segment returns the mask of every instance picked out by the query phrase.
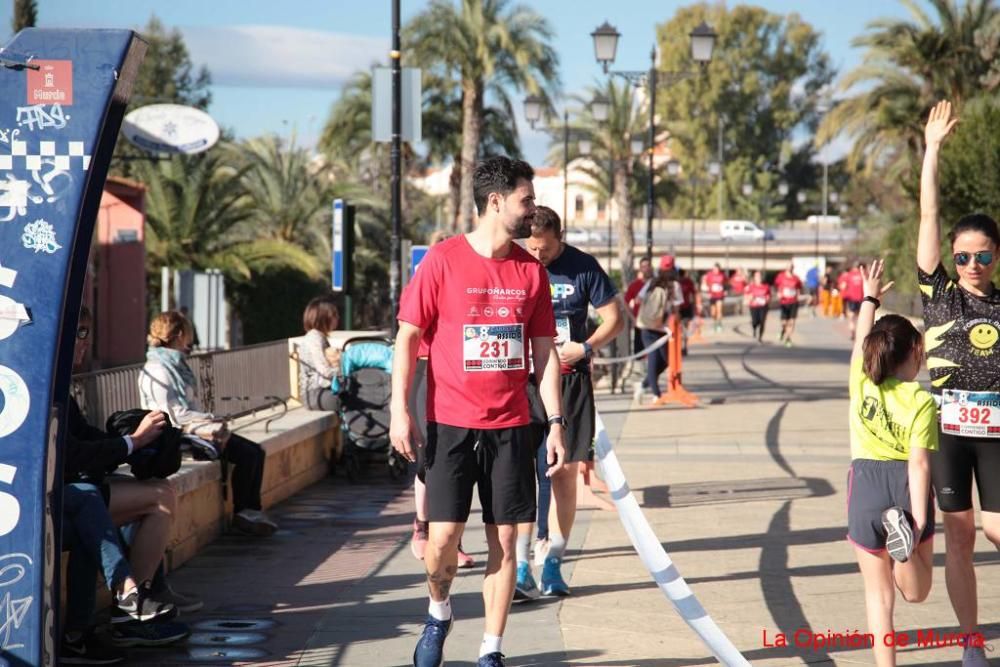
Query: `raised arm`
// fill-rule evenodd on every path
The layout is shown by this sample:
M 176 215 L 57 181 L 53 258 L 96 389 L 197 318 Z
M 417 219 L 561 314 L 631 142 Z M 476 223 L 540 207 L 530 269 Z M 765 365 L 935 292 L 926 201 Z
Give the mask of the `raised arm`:
M 920 221 L 917 252 L 917 264 L 922 271 L 929 274 L 934 272 L 940 262 L 940 250 L 941 234 L 939 216 L 938 189 L 938 166 L 940 149 L 943 141 L 958 121 L 957 117 L 952 117 L 951 102 L 941 100 L 931 111 L 925 130 L 926 147 L 922 167 L 920 189 Z
M 863 291 L 864 297 L 871 297 L 879 299 L 892 288 L 894 283 L 890 282 L 883 286 L 881 282 L 884 266 L 884 261 L 876 258 L 867 269 L 862 265 L 860 269 L 863 279 Z M 875 319 L 876 305 L 866 299 L 861 304 L 856 326 L 854 344 L 852 352 L 852 363 L 863 354 L 863 342 L 872 329 Z

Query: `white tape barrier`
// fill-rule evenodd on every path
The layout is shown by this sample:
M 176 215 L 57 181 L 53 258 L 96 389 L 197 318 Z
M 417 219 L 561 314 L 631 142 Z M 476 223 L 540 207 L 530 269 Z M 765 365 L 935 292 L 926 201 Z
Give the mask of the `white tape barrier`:
M 609 488 L 623 526 L 641 560 L 677 612 L 722 664 L 727 666 L 750 665 L 703 608 L 675 566 L 643 515 L 638 503 L 629 488 L 599 413 L 596 418 L 597 433 L 595 446 L 600 474 Z
M 597 357 L 593 360 L 594 365 L 610 365 L 618 363 L 623 363 L 635 360 L 659 349 L 665 345 L 671 339 L 671 334 L 667 330 L 662 337 L 646 348 L 632 355 L 611 358 Z

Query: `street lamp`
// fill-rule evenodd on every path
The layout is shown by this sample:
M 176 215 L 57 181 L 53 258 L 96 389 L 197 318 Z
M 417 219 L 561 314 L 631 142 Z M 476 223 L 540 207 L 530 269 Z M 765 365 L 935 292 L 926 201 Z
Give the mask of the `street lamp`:
M 614 61 L 620 33 L 606 21 L 591 34 L 594 42 L 595 57 L 606 73 L 622 77 L 634 85 L 646 87 L 649 95 L 649 112 L 647 206 L 646 257 L 652 259 L 653 237 L 654 192 L 654 149 L 656 145 L 656 126 L 655 122 L 656 100 L 656 91 L 662 77 L 664 86 L 695 76 L 693 71 L 659 72 L 656 67 L 656 46 L 652 48 L 650 55 L 650 67 L 648 71 L 610 71 L 610 66 Z M 691 58 L 703 68 L 710 61 L 716 37 L 716 33 L 703 21 L 689 35 L 691 42 Z
M 631 139 L 630 145 L 631 151 L 633 156 L 639 156 L 643 153 L 644 149 L 644 142 L 641 138 Z
M 671 159 L 667 164 L 667 169 L 668 175 L 672 177 L 677 176 L 680 171 L 680 164 L 677 160 Z
M 542 99 L 534 95 L 530 95 L 525 98 L 523 103 L 524 107 L 524 116 L 533 130 L 537 122 L 541 119 L 544 102 Z
M 788 196 L 789 190 L 789 185 L 783 181 L 778 184 L 778 189 L 780 197 L 784 198 Z
M 578 153 L 582 156 L 589 156 L 592 150 L 592 142 L 588 139 L 581 139 L 578 143 Z
M 595 121 L 600 122 L 604 122 L 608 120 L 610 113 L 610 101 L 605 97 L 601 95 L 596 95 L 590 103 L 591 112 Z

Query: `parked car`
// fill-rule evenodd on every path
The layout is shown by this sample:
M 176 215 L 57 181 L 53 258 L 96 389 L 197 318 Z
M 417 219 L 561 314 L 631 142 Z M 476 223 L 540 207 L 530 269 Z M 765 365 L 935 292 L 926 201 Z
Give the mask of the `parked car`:
M 770 240 L 774 240 L 774 234 L 771 230 L 766 231 L 762 229 L 754 222 L 745 220 L 723 220 L 720 225 L 720 237 L 724 240 L 736 241 L 747 240 L 753 241 Z
M 603 235 L 597 231 L 580 228 L 573 228 L 566 233 L 564 239 L 569 244 L 578 245 L 592 243 L 599 243 L 605 241 Z

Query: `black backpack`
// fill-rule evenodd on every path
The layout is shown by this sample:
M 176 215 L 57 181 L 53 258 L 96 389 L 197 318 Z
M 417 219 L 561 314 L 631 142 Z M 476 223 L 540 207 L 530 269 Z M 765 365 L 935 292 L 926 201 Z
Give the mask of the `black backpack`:
M 147 446 L 134 451 L 127 457 L 126 462 L 130 465 L 132 474 L 139 480 L 154 478 L 164 479 L 180 469 L 181 461 L 181 444 L 182 432 L 173 426 L 166 426 L 158 438 Z M 150 411 L 141 409 L 132 409 L 113 413 L 106 421 L 106 431 L 125 436 L 133 433 L 143 419 Z

